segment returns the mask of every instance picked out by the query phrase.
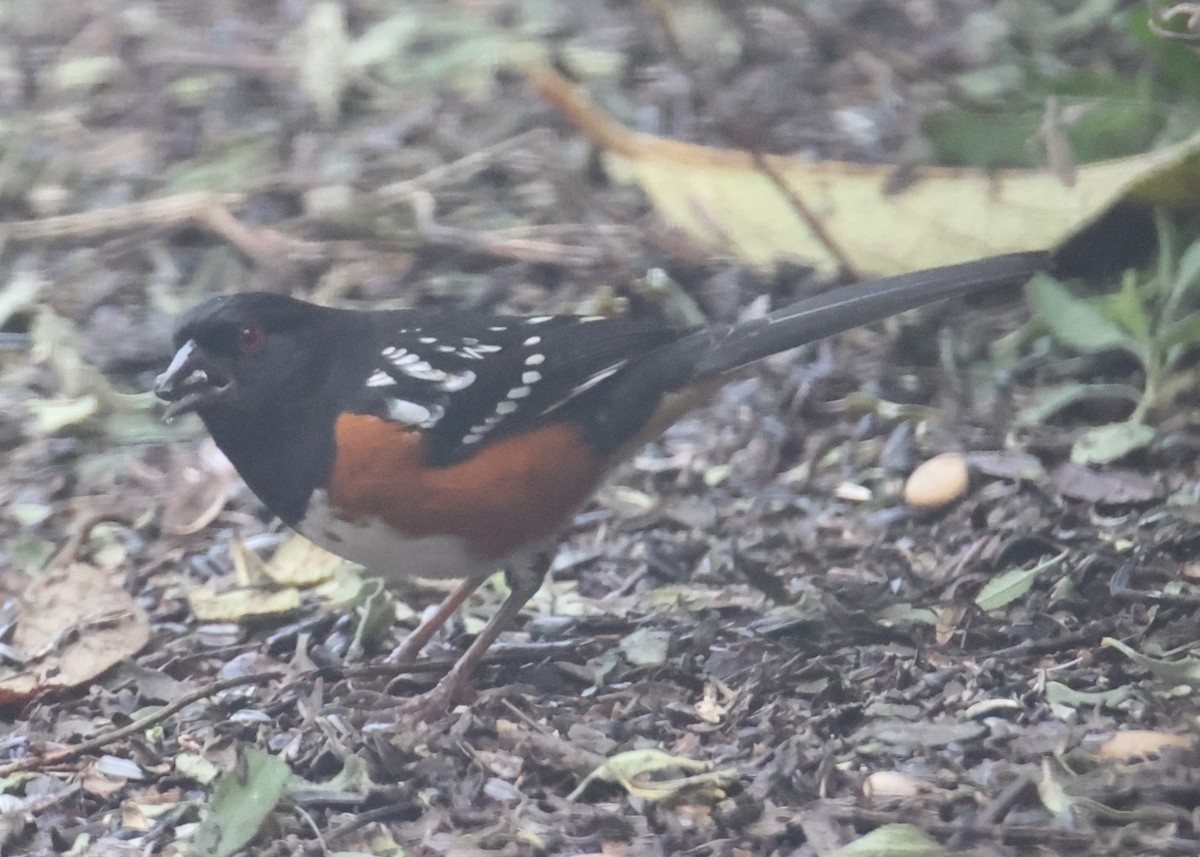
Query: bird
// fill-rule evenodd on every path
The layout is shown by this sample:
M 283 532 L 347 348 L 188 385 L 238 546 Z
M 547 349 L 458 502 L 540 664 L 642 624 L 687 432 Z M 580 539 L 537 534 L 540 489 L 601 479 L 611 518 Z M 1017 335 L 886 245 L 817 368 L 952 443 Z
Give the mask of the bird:
M 379 574 L 387 584 L 414 576 L 461 581 L 392 653 L 392 660 L 411 661 L 481 583 L 503 569 L 511 592 L 488 623 L 433 688 L 396 706 L 420 719 L 431 719 L 454 705 L 486 652 L 540 587 L 554 555 L 556 537 L 614 468 L 757 360 L 935 301 L 1021 284 L 1050 263 L 1047 254 L 1035 251 L 1002 255 L 834 288 L 751 320 L 677 328 L 652 320 L 584 315 L 507 316 L 468 311 L 346 309 L 316 305 L 278 293 L 244 292 L 210 298 L 179 317 L 173 332 L 174 356 L 154 384 L 168 420 L 193 411 L 254 494 L 283 522 L 319 546 Z

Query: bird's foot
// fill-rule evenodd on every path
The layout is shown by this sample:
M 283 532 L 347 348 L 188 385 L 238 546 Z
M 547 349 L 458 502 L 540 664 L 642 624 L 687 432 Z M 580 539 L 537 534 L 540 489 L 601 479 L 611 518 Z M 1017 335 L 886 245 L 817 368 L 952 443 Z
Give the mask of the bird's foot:
M 428 691 L 398 701 L 392 705 L 371 711 L 363 731 L 378 732 L 389 732 L 406 729 L 419 724 L 431 722 L 447 714 L 455 703 L 458 688 L 448 686 L 444 680 Z

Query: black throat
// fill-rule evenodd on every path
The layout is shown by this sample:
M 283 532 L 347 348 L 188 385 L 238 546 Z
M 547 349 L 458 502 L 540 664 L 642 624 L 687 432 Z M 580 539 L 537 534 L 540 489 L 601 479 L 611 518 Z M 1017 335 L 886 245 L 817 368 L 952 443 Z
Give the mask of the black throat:
M 256 421 L 251 418 L 238 419 L 227 414 L 201 416 L 214 440 L 258 498 L 276 515 L 292 527 L 303 518 L 313 491 L 327 485 L 334 458 L 334 414 L 294 414 L 287 419 Z

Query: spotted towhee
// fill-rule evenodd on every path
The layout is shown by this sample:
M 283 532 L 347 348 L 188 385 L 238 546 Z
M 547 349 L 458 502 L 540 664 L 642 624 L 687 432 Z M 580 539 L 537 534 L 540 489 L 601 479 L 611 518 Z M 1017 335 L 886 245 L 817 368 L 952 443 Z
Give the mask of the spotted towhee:
M 463 578 L 463 582 L 393 655 L 412 658 L 488 574 L 506 569 L 512 593 L 488 625 L 421 705 L 426 715 L 448 707 L 490 645 L 539 587 L 553 553 L 556 535 L 611 469 L 709 395 L 750 362 L 907 309 L 954 296 L 1021 283 L 1047 262 L 1043 253 L 1000 256 L 831 290 L 752 321 L 677 330 L 647 321 L 586 316 L 507 317 L 464 312 L 360 311 L 322 307 L 275 294 L 247 293 L 210 299 L 181 318 L 174 335 L 175 356 L 155 386 L 171 417 L 194 410 L 259 499 L 285 522 L 319 545 L 393 579 L 409 576 Z

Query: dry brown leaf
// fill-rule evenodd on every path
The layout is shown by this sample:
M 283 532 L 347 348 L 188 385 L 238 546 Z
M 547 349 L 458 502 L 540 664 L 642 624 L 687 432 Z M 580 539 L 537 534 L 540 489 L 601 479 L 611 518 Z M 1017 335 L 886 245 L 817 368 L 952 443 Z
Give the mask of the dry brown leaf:
M 905 187 L 894 189 L 895 167 L 836 161 L 815 161 L 710 148 L 630 131 L 590 104 L 570 82 L 549 68 L 531 72 L 533 88 L 606 152 L 607 167 L 616 179 L 640 184 L 664 218 L 710 250 L 732 254 L 750 264 L 768 266 L 786 258 L 797 259 L 829 275 L 846 268 L 856 274 L 894 274 L 1012 251 L 1056 248 L 1122 202 L 1181 207 L 1195 204 L 1200 181 L 1200 134 L 1178 144 L 1149 153 L 1079 166 L 1070 185 L 1051 170 L 922 167 Z
M 27 658 L 20 671 L 0 680 L 0 705 L 10 705 L 37 695 L 73 688 L 104 672 L 120 660 L 136 654 L 149 640 L 150 626 L 147 616 L 123 587 L 122 577 L 82 563 L 74 563 L 66 567 L 46 572 L 31 583 L 20 598 L 21 613 L 11 646 Z
M 937 612 L 937 619 L 935 631 L 935 638 L 939 645 L 945 645 L 950 642 L 957 630 L 961 621 L 966 614 L 967 606 L 953 603 L 942 605 Z
M 273 591 L 261 588 L 241 588 L 220 592 L 201 586 L 190 590 L 187 595 L 189 603 L 196 618 L 204 622 L 220 622 L 241 623 L 285 617 L 297 611 L 301 605 L 300 591 L 292 587 Z
M 895 771 L 876 771 L 869 775 L 863 783 L 862 788 L 862 793 L 865 798 L 879 800 L 912 797 L 931 789 L 930 785 L 919 779 L 910 775 Z
M 170 471 L 170 483 L 163 512 L 162 529 L 167 533 L 175 535 L 189 535 L 203 530 L 221 513 L 239 483 L 236 471 L 211 440 L 206 438 L 197 455 L 177 453 L 172 456 Z
M 301 536 L 293 536 L 282 544 L 262 567 L 262 573 L 274 583 L 281 586 L 312 587 L 333 580 L 338 569 L 350 565 L 347 561 L 323 549 Z
M 1189 749 L 1193 744 L 1192 739 L 1187 736 L 1149 730 L 1129 730 L 1116 733 L 1096 749 L 1097 758 L 1124 760 L 1157 755 L 1164 749 L 1170 747 Z

